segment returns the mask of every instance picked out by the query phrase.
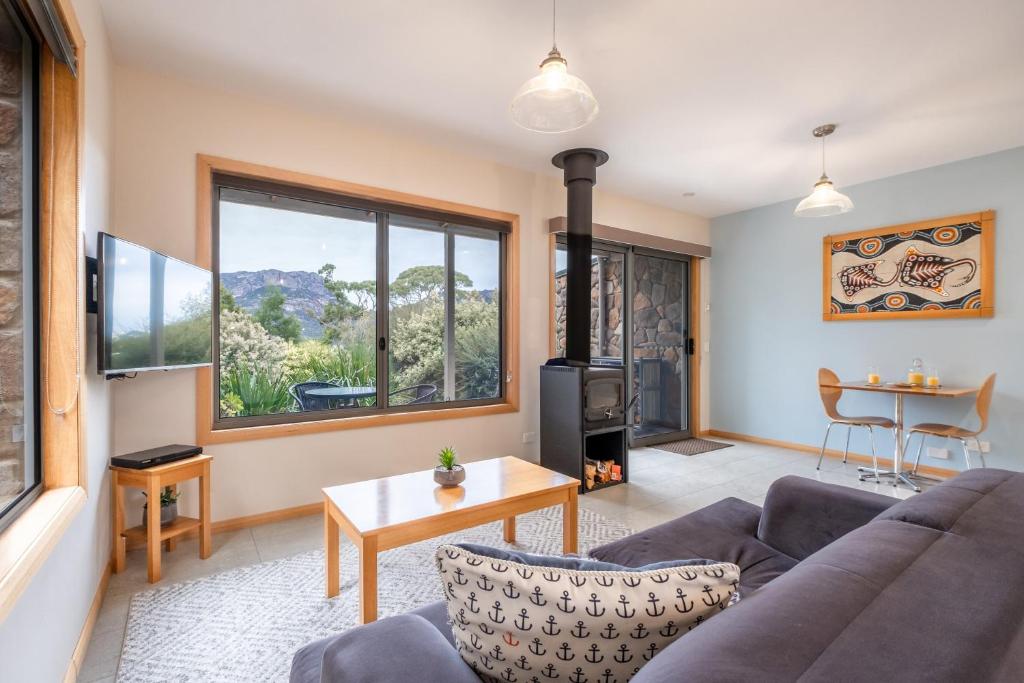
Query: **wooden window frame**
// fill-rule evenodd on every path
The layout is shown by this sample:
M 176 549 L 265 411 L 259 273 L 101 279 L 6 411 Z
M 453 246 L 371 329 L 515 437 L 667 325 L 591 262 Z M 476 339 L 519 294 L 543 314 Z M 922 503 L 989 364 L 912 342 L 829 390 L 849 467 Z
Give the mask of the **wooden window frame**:
M 506 295 L 501 344 L 505 383 L 502 400 L 482 405 L 440 407 L 428 409 L 398 409 L 323 419 L 304 419 L 286 422 L 226 428 L 217 428 L 214 412 L 216 408 L 214 393 L 215 385 L 212 367 L 197 368 L 196 391 L 196 441 L 204 445 L 427 421 L 465 418 L 516 412 L 519 408 L 519 215 L 446 201 L 198 153 L 196 169 L 197 192 L 196 211 L 196 263 L 212 271 L 213 247 L 213 190 L 215 173 L 349 197 L 396 206 L 506 223 L 511 227 L 505 239 L 505 273 Z
M 79 217 L 80 172 L 84 133 L 84 75 L 85 41 L 69 0 L 54 1 L 75 50 L 78 64 L 78 79 L 61 63 L 44 43 L 40 48 L 39 109 L 39 228 L 37 276 L 39 284 L 40 414 L 43 492 L 0 534 L 0 619 L 1 623 L 54 548 L 87 498 L 83 443 L 83 408 L 81 400 L 81 350 L 85 348 L 82 290 L 84 262 L 80 248 Z

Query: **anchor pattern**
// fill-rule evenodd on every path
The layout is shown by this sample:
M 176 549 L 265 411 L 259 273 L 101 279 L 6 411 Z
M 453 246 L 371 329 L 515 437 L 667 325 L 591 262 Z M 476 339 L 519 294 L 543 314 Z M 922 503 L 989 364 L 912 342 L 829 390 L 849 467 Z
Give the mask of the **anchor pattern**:
M 440 547 L 435 556 L 459 652 L 485 683 L 552 681 L 580 683 L 625 683 L 670 643 L 738 600 L 739 567 L 728 563 L 682 563 L 677 567 L 659 566 L 658 570 L 585 571 L 551 566 L 535 567 L 475 553 L 454 544 Z

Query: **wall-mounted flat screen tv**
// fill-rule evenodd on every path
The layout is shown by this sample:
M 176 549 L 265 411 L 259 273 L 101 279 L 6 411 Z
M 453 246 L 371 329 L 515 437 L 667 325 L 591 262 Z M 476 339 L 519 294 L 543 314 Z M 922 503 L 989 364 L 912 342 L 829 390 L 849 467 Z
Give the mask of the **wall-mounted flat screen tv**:
M 98 236 L 97 262 L 98 364 L 100 373 L 108 376 L 151 370 L 162 370 L 209 365 L 212 361 L 212 277 L 209 271 L 102 232 Z

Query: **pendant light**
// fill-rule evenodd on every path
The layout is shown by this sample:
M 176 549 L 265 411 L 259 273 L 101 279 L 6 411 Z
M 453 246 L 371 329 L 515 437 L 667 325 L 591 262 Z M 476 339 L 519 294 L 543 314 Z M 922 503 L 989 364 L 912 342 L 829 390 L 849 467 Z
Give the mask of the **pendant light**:
M 801 217 L 823 217 L 841 214 L 851 211 L 854 207 L 853 202 L 845 195 L 837 191 L 825 171 L 825 137 L 835 132 L 836 124 L 826 124 L 815 128 L 812 132 L 813 136 L 821 139 L 822 147 L 822 174 L 811 194 L 800 202 L 794 211 L 794 215 Z
M 511 115 L 516 124 L 531 131 L 546 133 L 558 133 L 571 131 L 583 127 L 594 119 L 598 112 L 598 104 L 590 89 L 584 81 L 568 72 L 567 63 L 558 50 L 555 38 L 556 18 L 555 0 L 552 0 L 552 48 L 540 65 L 540 73 L 522 85 L 512 100 Z

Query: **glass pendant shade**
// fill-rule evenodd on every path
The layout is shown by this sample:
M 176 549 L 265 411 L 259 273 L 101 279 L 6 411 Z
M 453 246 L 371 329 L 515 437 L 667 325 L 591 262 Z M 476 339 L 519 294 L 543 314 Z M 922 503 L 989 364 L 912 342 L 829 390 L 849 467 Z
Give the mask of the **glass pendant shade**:
M 837 191 L 831 181 L 826 175 L 822 175 L 811 194 L 802 200 L 795 209 L 794 214 L 799 217 L 823 217 L 841 214 L 851 211 L 854 207 L 852 200 L 845 195 Z
M 557 133 L 571 131 L 582 127 L 592 121 L 598 113 L 598 104 L 590 89 L 584 81 L 568 72 L 566 62 L 555 49 L 542 64 L 540 73 L 527 81 L 516 93 L 511 103 L 511 115 L 516 124 L 531 131 L 547 133 Z

